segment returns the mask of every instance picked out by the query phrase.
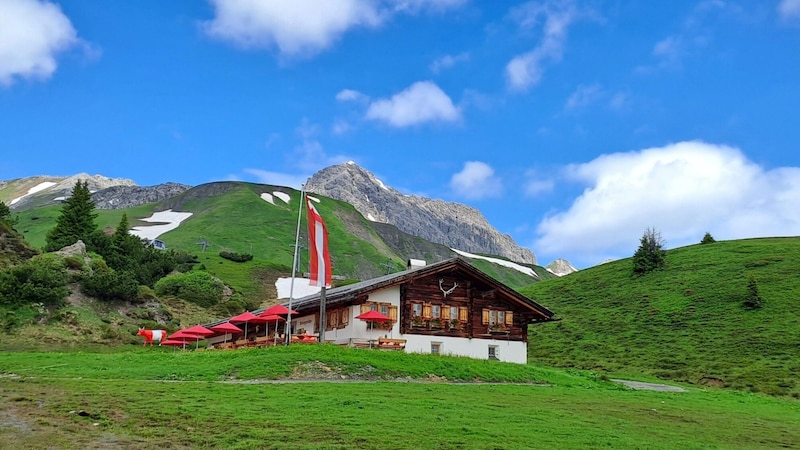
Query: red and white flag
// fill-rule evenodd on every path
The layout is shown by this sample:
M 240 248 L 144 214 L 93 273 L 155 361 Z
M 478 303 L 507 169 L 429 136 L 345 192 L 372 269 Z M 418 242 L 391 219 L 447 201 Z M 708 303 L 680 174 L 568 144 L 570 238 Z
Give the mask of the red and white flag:
M 308 218 L 310 264 L 310 285 L 317 286 L 331 287 L 332 273 L 328 248 L 328 233 L 324 222 L 312 203 L 312 199 L 306 198 Z

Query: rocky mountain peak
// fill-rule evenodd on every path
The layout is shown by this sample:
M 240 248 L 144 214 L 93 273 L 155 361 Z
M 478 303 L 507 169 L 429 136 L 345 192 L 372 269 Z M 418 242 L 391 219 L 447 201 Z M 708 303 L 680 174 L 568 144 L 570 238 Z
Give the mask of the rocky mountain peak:
M 350 203 L 367 219 L 375 222 L 388 223 L 409 234 L 437 243 L 468 252 L 499 255 L 521 263 L 535 264 L 536 260 L 532 250 L 520 247 L 511 237 L 496 230 L 477 209 L 461 204 L 411 195 L 405 195 L 383 183 L 369 171 L 351 162 L 324 168 L 313 175 L 305 187 L 307 191 Z
M 552 273 L 558 276 L 563 276 L 578 271 L 570 262 L 564 259 L 560 258 L 555 260 L 546 266 L 546 269 Z

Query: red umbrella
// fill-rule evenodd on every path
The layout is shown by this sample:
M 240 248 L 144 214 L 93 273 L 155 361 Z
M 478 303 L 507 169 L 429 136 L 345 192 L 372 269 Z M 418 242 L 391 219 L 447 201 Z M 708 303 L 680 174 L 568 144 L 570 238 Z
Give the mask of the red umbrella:
M 367 312 L 356 316 L 356 318 L 366 321 L 369 323 L 382 322 L 387 322 L 392 321 L 392 319 L 384 315 L 376 310 L 371 310 Z
M 185 348 L 185 340 L 169 339 L 167 339 L 160 342 L 160 345 L 173 346 L 177 347 L 180 346 L 184 346 Z
M 186 333 L 191 333 L 196 335 L 205 337 L 214 335 L 216 332 L 200 325 L 197 325 L 192 327 L 185 330 Z
M 248 326 L 247 324 L 252 321 L 256 321 L 259 320 L 257 316 L 246 310 L 245 312 L 233 317 L 229 319 L 229 322 L 238 322 L 245 323 L 245 340 L 247 337 L 247 332 Z
M 210 329 L 216 332 L 220 332 L 225 333 L 225 338 L 224 342 L 227 342 L 227 333 L 240 333 L 243 331 L 239 327 L 229 322 L 224 322 L 224 323 L 210 327 Z
M 265 312 L 261 314 L 257 317 L 267 324 L 267 329 L 266 334 L 268 337 L 268 329 L 270 323 L 276 323 L 275 341 L 277 345 L 277 323 L 281 321 L 285 321 L 285 319 L 275 314 L 267 314 L 265 310 Z
M 392 319 L 384 315 L 376 310 L 371 310 L 367 312 L 355 317 L 358 319 L 364 320 L 366 321 L 381 322 L 391 321 Z
M 271 314 L 283 316 L 288 315 L 295 315 L 299 314 L 297 311 L 293 310 L 290 311 L 288 308 L 280 304 L 275 305 L 271 306 L 265 310 L 261 315 L 271 315 Z

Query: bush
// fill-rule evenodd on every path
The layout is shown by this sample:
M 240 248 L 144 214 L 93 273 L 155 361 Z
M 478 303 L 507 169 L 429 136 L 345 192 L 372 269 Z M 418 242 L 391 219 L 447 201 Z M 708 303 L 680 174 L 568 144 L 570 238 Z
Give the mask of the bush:
M 706 232 L 700 243 L 701 244 L 707 244 L 716 242 L 712 235 L 708 232 Z
M 168 295 L 175 296 L 194 303 L 204 307 L 210 307 L 216 305 L 219 301 L 223 292 L 223 283 L 207 273 L 199 271 L 173 275 L 160 279 L 155 285 L 155 291 L 159 296 Z
M 245 262 L 249 261 L 253 259 L 253 254 L 242 254 L 223 250 L 219 252 L 219 256 L 226 259 L 236 262 Z
M 35 303 L 42 303 L 48 305 L 60 305 L 69 293 L 67 286 L 68 279 L 66 270 L 62 259 L 53 255 L 41 255 L 30 260 L 23 264 L 4 270 L 0 272 L 0 304 L 11 305 L 21 305 Z
M 82 286 L 82 292 L 88 295 L 107 300 L 115 300 L 132 301 L 138 298 L 139 286 L 135 274 L 129 271 L 117 272 L 107 268 L 106 269 L 96 270 L 90 275 L 84 276 Z
M 764 300 L 760 295 L 758 286 L 756 278 L 752 274 L 748 274 L 748 278 L 747 295 L 742 305 L 746 309 L 750 310 L 754 310 L 761 309 L 764 305 Z

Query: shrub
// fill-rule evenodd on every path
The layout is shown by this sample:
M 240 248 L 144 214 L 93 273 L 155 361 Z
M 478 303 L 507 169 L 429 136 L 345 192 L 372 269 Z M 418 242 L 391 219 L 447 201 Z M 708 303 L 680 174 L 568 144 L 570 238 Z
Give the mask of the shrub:
M 253 259 L 253 254 L 245 254 L 228 251 L 224 250 L 219 252 L 219 256 L 226 259 L 236 262 L 245 262 L 249 261 Z
M 96 270 L 90 275 L 83 277 L 82 290 L 85 294 L 102 299 L 113 300 L 133 301 L 137 298 L 139 290 L 139 285 L 134 273 L 129 271 L 117 272 L 107 268 L 102 270 Z
M 182 274 L 176 274 L 160 279 L 155 285 L 155 291 L 159 296 L 170 295 L 192 302 L 204 307 L 210 307 L 216 305 L 219 301 L 223 292 L 223 283 L 207 273 L 198 271 Z
M 754 275 L 750 274 L 749 273 L 748 278 L 747 295 L 742 305 L 745 309 L 752 310 L 756 310 L 762 308 L 764 305 L 764 300 L 760 295 L 757 281 Z
M 0 272 L 0 304 L 13 305 L 19 305 L 35 303 L 41 303 L 49 305 L 59 305 L 69 293 L 67 286 L 68 278 L 62 259 L 53 255 L 41 255 L 30 260 L 23 264 L 4 270 Z
M 706 232 L 700 243 L 701 244 L 707 244 L 711 243 L 716 242 L 715 240 L 709 232 Z

